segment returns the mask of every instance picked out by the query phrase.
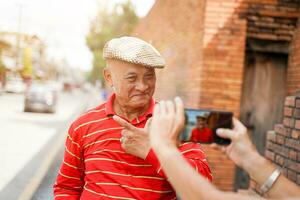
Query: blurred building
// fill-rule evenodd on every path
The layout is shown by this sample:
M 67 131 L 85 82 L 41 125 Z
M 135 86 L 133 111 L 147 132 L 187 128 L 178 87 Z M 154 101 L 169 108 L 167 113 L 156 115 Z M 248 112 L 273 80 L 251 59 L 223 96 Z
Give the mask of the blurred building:
M 45 47 L 46 49 L 44 42 L 40 38 L 35 35 L 20 34 L 13 32 L 0 32 L 0 41 L 4 41 L 10 45 L 10 48 L 2 49 L 2 60 L 7 69 L 12 72 L 17 72 L 21 71 L 24 66 L 23 65 L 24 53 L 30 51 L 30 58 L 33 70 L 37 73 L 43 73 L 43 67 L 45 67 Z
M 297 119 L 290 116 L 284 117 L 283 113 L 285 98 L 290 95 L 294 95 L 300 87 L 300 0 L 208 0 L 204 1 L 196 0 L 177 1 L 171 0 L 157 0 L 148 14 L 140 23 L 133 34 L 152 43 L 163 55 L 166 59 L 167 67 L 162 70 L 158 70 L 158 77 L 156 97 L 162 99 L 172 98 L 177 95 L 182 96 L 188 108 L 209 108 L 233 111 L 249 129 L 253 141 L 261 154 L 265 154 L 267 131 L 272 130 L 275 124 L 280 124 L 284 121 L 283 125 L 291 131 L 288 122 L 297 123 Z M 240 170 L 236 170 L 232 162 L 224 156 L 208 147 L 204 147 L 208 155 L 208 159 L 212 167 L 214 178 L 214 183 L 223 190 L 230 190 L 248 187 L 247 177 Z M 298 133 L 298 137 L 287 136 L 286 141 L 293 140 L 296 146 L 286 145 L 287 152 L 291 151 L 299 157 L 291 157 L 287 155 L 278 161 L 274 158 L 274 162 L 281 166 L 291 162 L 295 166 L 285 172 L 290 179 L 300 184 L 300 146 Z M 292 125 L 299 134 L 300 126 Z M 268 154 L 273 153 L 279 149 L 268 150 Z M 298 109 L 294 105 L 293 109 Z

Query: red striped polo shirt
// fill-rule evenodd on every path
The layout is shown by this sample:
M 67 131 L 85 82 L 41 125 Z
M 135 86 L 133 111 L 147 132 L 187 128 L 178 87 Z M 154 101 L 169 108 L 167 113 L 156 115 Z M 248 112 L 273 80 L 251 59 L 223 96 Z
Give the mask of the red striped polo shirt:
M 113 102 L 116 95 L 112 95 L 107 102 L 85 113 L 72 123 L 69 129 L 67 137 L 64 158 L 54 186 L 54 195 L 56 200 L 65 199 L 79 199 L 86 200 L 103 199 L 107 200 L 116 199 L 130 200 L 135 199 L 151 200 L 158 199 L 162 199 L 167 200 L 172 199 L 176 199 L 176 194 L 164 175 L 157 158 L 151 149 L 145 160 L 129 154 L 125 153 L 121 146 L 120 140 L 122 127 L 111 118 L 115 113 L 113 110 Z M 195 169 L 201 174 L 211 180 L 212 178 L 210 169 L 200 145 L 195 143 L 183 143 L 179 148 L 182 154 Z M 152 99 L 148 110 L 141 116 L 129 122 L 137 127 L 143 128 L 147 120 L 152 114 L 155 103 L 154 99 Z

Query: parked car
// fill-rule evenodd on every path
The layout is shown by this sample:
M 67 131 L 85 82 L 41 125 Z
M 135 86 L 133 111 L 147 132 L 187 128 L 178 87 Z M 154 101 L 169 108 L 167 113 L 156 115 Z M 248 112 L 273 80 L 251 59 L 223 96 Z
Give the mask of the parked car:
M 12 80 L 8 80 L 5 85 L 5 91 L 9 93 L 23 93 L 25 89 L 25 85 L 21 79 L 10 79 Z
M 33 84 L 28 90 L 25 94 L 24 111 L 25 112 L 40 112 L 55 113 L 58 95 L 58 91 L 56 90 L 52 87 L 48 85 L 38 84 Z

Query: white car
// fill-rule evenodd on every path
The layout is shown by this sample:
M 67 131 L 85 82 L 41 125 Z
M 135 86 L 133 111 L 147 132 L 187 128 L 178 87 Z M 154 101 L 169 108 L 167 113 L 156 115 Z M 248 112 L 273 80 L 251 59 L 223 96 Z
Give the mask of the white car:
M 21 79 L 11 79 L 13 80 L 8 80 L 5 85 L 5 91 L 9 93 L 23 93 L 25 90 L 25 85 Z

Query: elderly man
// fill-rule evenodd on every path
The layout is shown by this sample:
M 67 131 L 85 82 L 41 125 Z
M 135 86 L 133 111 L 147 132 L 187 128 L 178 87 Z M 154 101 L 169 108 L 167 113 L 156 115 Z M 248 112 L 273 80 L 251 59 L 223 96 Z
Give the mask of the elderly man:
M 207 127 L 207 118 L 209 118 L 205 115 L 203 116 L 197 116 L 196 119 L 196 126 L 191 132 L 191 139 L 189 139 L 193 142 L 208 143 L 213 142 L 213 136 L 212 131 L 211 129 Z
M 123 37 L 110 40 L 104 47 L 104 57 L 107 62 L 107 66 L 104 70 L 104 76 L 108 85 L 112 87 L 114 92 L 105 103 L 87 112 L 81 116 L 70 126 L 66 142 L 65 156 L 54 187 L 55 199 L 80 199 L 84 200 L 103 199 L 152 199 L 176 199 L 176 195 L 160 166 L 159 161 L 150 146 L 147 127 L 147 122 L 152 115 L 153 109 L 156 102 L 152 97 L 155 89 L 156 77 L 154 68 L 163 68 L 165 64 L 164 60 L 154 47 L 142 40 L 132 37 Z M 179 145 L 179 149 L 190 164 L 201 174 L 211 180 L 211 174 L 204 154 L 198 144 L 188 143 Z

